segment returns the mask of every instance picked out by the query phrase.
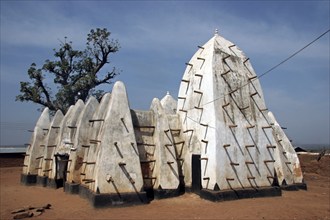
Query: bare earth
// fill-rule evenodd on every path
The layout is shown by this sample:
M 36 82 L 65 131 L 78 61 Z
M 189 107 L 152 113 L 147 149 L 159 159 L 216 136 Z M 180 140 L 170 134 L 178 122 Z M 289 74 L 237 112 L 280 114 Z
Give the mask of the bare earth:
M 196 194 L 187 193 L 179 197 L 160 200 L 154 200 L 149 204 L 130 207 L 95 209 L 86 200 L 76 195 L 65 194 L 62 188 L 56 190 L 39 186 L 24 186 L 20 184 L 20 177 L 22 160 L 15 158 L 0 158 L 0 219 L 12 219 L 13 215 L 11 211 L 22 207 L 31 206 L 42 206 L 48 203 L 52 205 L 51 209 L 48 209 L 41 215 L 30 219 L 298 219 L 330 219 L 330 156 L 324 156 L 318 163 L 316 160 L 317 156 L 305 155 L 299 155 L 304 173 L 304 177 L 308 187 L 307 191 L 302 190 L 298 191 L 283 191 L 282 196 L 265 198 L 247 199 L 214 203 L 200 198 Z

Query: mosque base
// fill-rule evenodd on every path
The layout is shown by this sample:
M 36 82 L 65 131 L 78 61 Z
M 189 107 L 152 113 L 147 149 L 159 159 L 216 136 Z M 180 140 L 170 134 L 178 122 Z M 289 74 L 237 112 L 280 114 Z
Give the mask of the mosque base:
M 230 190 L 213 191 L 213 190 L 202 189 L 199 194 L 201 198 L 216 202 L 221 201 L 225 201 L 241 199 L 249 198 L 268 197 L 280 196 L 282 195 L 280 187 L 262 187 L 260 188 L 236 189 Z
M 175 197 L 180 195 L 184 193 L 185 192 L 180 192 L 182 191 L 178 188 L 179 189 L 154 189 L 153 191 L 155 200 L 156 199 L 161 199 Z
M 35 174 L 23 174 L 22 172 L 21 177 L 21 183 L 24 185 L 35 185 L 37 181 L 37 175 Z
M 282 190 L 291 191 L 303 190 L 307 190 L 307 184 L 305 183 L 296 183 L 294 184 L 282 186 L 281 187 Z
M 46 187 L 48 182 L 48 177 L 46 176 L 37 176 L 37 177 L 36 181 L 37 185 L 42 185 L 40 186 Z
M 61 185 L 59 185 L 57 180 L 55 179 L 48 178 L 47 183 L 47 187 L 56 189 L 61 187 Z
M 110 193 L 98 194 L 92 191 L 86 187 L 80 184 L 79 189 L 79 195 L 89 200 L 89 201 L 93 207 L 98 208 L 116 206 L 122 206 L 120 207 L 127 206 L 146 204 L 149 203 L 149 199 L 147 197 L 146 192 L 130 193 L 119 193 L 121 194 L 114 193 Z
M 64 186 L 64 190 L 66 193 L 73 194 L 79 194 L 80 184 L 78 183 L 68 183 L 66 182 Z

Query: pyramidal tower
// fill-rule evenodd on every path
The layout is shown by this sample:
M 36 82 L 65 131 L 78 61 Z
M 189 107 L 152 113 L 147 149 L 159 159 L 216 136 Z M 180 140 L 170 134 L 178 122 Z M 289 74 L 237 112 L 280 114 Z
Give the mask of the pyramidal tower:
M 141 204 L 149 203 L 150 200 L 177 196 L 187 191 L 194 192 L 206 199 L 217 201 L 266 196 L 280 196 L 283 189 L 293 190 L 306 189 L 297 155 L 284 132 L 272 113 L 267 108 L 258 78 L 249 60 L 237 46 L 219 35 L 217 30 L 215 34 L 205 45 L 200 46 L 187 65 L 181 81 L 177 101 L 168 92 L 160 101 L 157 97 L 152 100 L 149 110 L 143 111 L 130 108 L 125 86 L 123 82 L 116 82 L 111 93 L 106 93 L 99 103 L 93 96 L 85 104 L 81 99 L 63 115 L 59 110 L 50 121 L 48 108 L 42 113 L 33 132 L 24 163 L 21 182 L 26 185 L 37 184 L 54 188 L 64 187 L 65 191 L 72 194 L 78 194 L 87 199 L 96 207 Z
M 281 192 L 275 186 L 299 185 L 304 188 L 303 180 L 299 162 L 291 144 L 281 128 L 277 123 L 267 108 L 259 81 L 253 69 L 249 60 L 245 55 L 236 45 L 220 36 L 216 30 L 215 36 L 198 49 L 189 62 L 182 78 L 179 90 L 177 112 L 180 117 L 187 145 L 184 165 L 185 183 L 193 189 L 203 189 L 201 195 L 216 200 L 224 193 L 231 194 L 240 190 L 244 195 L 247 188 L 253 195 L 256 191 L 250 189 L 264 189 L 267 194 L 277 194 Z

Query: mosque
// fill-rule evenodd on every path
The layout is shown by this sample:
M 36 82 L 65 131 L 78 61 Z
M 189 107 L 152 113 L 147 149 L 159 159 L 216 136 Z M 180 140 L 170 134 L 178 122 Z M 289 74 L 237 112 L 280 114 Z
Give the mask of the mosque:
M 116 82 L 111 93 L 105 94 L 100 102 L 91 96 L 85 103 L 80 99 L 64 115 L 58 110 L 51 120 L 48 107 L 44 109 L 36 124 L 25 156 L 21 182 L 26 185 L 37 185 L 54 188 L 63 187 L 67 193 L 77 194 L 89 200 L 94 207 L 116 206 L 148 203 L 152 200 L 177 196 L 187 192 L 197 193 L 201 198 L 217 201 L 270 196 L 281 196 L 282 190 L 291 190 L 306 189 L 298 157 L 292 145 L 272 113 L 266 106 L 260 83 L 248 58 L 236 45 L 225 39 L 216 32 L 213 37 L 196 51 L 187 65 L 181 81 L 177 101 L 168 92 L 163 99 L 153 98 L 149 111 L 143 111 L 130 109 L 124 82 Z

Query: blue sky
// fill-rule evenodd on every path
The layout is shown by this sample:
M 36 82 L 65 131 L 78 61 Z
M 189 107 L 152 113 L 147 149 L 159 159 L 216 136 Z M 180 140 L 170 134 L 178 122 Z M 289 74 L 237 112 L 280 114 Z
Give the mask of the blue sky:
M 329 1 L 119 1 L 1 1 L 1 132 L 1 145 L 23 144 L 28 142 L 31 134 L 26 131 L 33 128 L 40 115 L 37 104 L 15 102 L 15 96 L 19 94 L 19 82 L 28 80 L 27 71 L 31 63 L 35 62 L 40 67 L 46 59 L 53 59 L 53 49 L 59 47 L 60 42 L 66 36 L 76 49 L 84 49 L 87 33 L 93 28 L 106 28 L 112 33 L 111 37 L 119 41 L 121 49 L 111 57 L 111 63 L 106 69 L 110 70 L 114 66 L 123 72 L 116 79 L 124 82 L 127 89 L 131 108 L 147 110 L 154 97 L 161 98 L 169 91 L 173 97 L 177 97 L 180 82 L 187 62 L 197 50 L 197 46 L 205 43 L 212 37 L 216 28 L 222 36 L 239 46 L 250 59 L 256 73 L 260 75 L 292 54 L 329 29 Z M 329 144 L 329 33 L 284 64 L 260 79 L 267 105 L 282 126 L 287 127 L 286 134 L 292 139 L 294 144 L 311 144 L 316 143 Z M 112 86 L 101 87 L 107 91 L 111 91 Z

